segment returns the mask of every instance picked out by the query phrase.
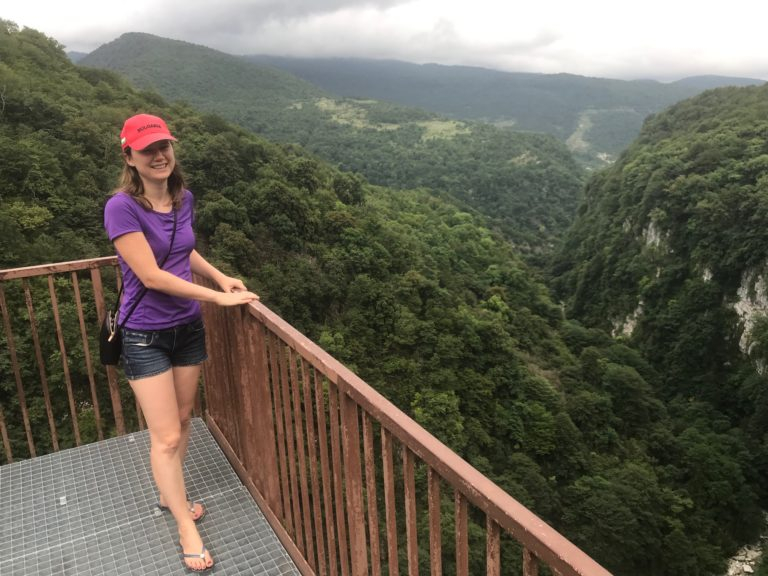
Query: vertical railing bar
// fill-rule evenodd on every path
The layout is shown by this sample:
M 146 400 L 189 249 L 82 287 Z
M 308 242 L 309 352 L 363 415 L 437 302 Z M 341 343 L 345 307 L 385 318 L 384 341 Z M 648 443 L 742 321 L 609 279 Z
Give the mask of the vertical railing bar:
M 291 515 L 290 495 L 288 481 L 288 468 L 285 449 L 285 437 L 283 412 L 280 408 L 282 404 L 281 400 L 280 381 L 278 362 L 278 337 L 272 331 L 268 335 L 268 348 L 270 367 L 274 410 L 280 479 L 282 502 L 281 515 L 289 533 L 294 533 Z
M 311 389 L 311 369 L 308 362 L 302 357 L 302 374 L 303 392 L 306 418 L 307 438 L 307 445 L 309 456 L 309 463 L 312 492 L 312 508 L 315 525 L 315 537 L 317 541 L 317 565 L 313 566 L 316 572 L 319 568 L 320 576 L 326 576 L 326 562 L 325 547 L 321 509 L 321 496 L 318 473 L 317 456 L 317 437 L 315 431 L 315 422 Z M 320 386 L 317 382 L 317 374 L 314 373 L 315 385 Z
M 340 443 L 338 387 L 329 385 L 329 411 L 331 436 L 332 470 L 334 478 L 334 495 L 336 510 L 336 523 L 341 571 L 342 576 L 347 576 L 349 572 L 348 543 L 345 516 L 342 473 L 342 459 Z
M 441 497 L 440 476 L 430 465 L 428 468 L 428 498 L 430 546 L 430 563 L 432 576 L 442 576 L 443 572 L 442 567 L 442 540 L 441 517 Z
M 406 531 L 408 566 L 408 572 L 409 576 L 418 576 L 419 572 L 418 551 L 415 482 L 415 468 L 414 455 L 408 447 L 403 444 L 402 449 L 403 473 L 405 508 Z
M 486 516 L 486 572 L 487 576 L 501 576 L 500 541 L 500 526 L 490 516 Z
M 193 408 L 193 417 L 204 417 L 203 400 L 205 396 L 204 389 L 205 391 L 205 385 L 204 381 L 205 379 L 203 371 L 201 371 L 199 385 L 199 393 L 195 396 L 195 400 Z
M 268 332 L 262 322 L 243 312 L 237 316 L 242 320 L 244 334 L 234 336 L 242 339 L 246 344 L 243 353 L 251 358 L 247 371 L 240 370 L 238 393 L 241 399 L 244 417 L 242 423 L 244 440 L 242 444 L 243 453 L 246 458 L 244 463 L 249 475 L 260 489 L 266 505 L 273 510 L 282 510 L 282 499 L 280 491 L 280 480 L 277 471 L 277 442 L 275 434 L 275 420 L 273 406 L 273 398 L 270 387 L 269 361 L 267 351 Z
M 366 489 L 371 563 L 371 576 L 381 576 L 381 561 L 380 538 L 378 511 L 377 505 L 378 501 L 376 483 L 374 438 L 372 418 L 363 410 L 363 435 L 365 470 L 365 483 Z
M 315 371 L 315 400 L 317 415 L 317 428 L 318 432 L 321 464 L 323 494 L 326 524 L 326 539 L 328 547 L 330 575 L 337 575 L 337 560 L 334 513 L 332 500 L 333 478 L 331 473 L 328 450 L 327 423 L 325 408 L 324 389 L 324 379 L 321 375 L 320 379 Z
M 298 370 L 298 360 L 293 350 L 289 349 L 290 370 L 292 383 L 294 420 L 297 456 L 297 464 L 299 472 L 301 500 L 303 515 L 303 528 L 306 545 L 304 556 L 310 560 L 310 565 L 314 565 L 314 537 L 312 525 L 311 509 L 307 479 L 305 442 L 303 430 L 304 422 L 304 415 L 301 404 L 301 388 Z
M 36 457 L 36 450 L 31 428 L 31 424 L 19 364 L 11 325 L 10 314 L 7 305 L 4 289 L 2 283 L 0 283 L 0 308 L 2 312 L 5 334 L 17 388 L 17 394 L 23 420 L 29 450 L 31 457 Z
M 76 446 L 81 446 L 81 440 L 78 419 L 77 408 L 69 369 L 69 365 L 59 310 L 58 302 L 53 275 L 48 275 L 47 278 L 56 332 L 61 358 L 63 372 L 72 421 L 73 430 Z
M 531 551 L 524 547 L 522 552 L 523 558 L 523 576 L 539 576 L 539 563 L 537 558 Z M 556 575 L 558 573 L 555 571 Z
M 286 436 L 287 456 L 294 534 L 294 540 L 304 554 L 302 523 L 298 490 L 298 481 L 296 467 L 296 462 L 294 430 L 294 419 L 291 413 L 291 383 L 289 379 L 288 367 L 289 355 L 286 351 L 286 344 L 279 339 L 279 358 L 282 386 L 282 404 L 284 415 L 284 423 Z
M 385 501 L 387 536 L 387 545 L 389 572 L 389 576 L 399 576 L 399 564 L 398 541 L 396 515 L 394 461 L 393 446 L 391 434 L 386 429 L 381 428 L 383 475 Z
M 146 428 L 146 426 L 141 407 L 137 399 L 135 397 L 135 407 L 137 419 L 138 427 L 141 432 Z
M 28 280 L 24 279 L 23 284 L 31 331 L 35 353 L 38 365 L 38 371 L 41 383 L 51 435 L 52 445 L 55 452 L 59 451 L 58 438 L 55 422 L 43 355 L 42 352 L 32 298 L 31 289 Z
M 13 463 L 13 456 L 12 449 L 10 441 L 8 434 L 3 410 L 0 404 L 0 438 L 2 438 L 3 445 L 7 463 Z
M 468 532 L 468 508 L 466 498 L 456 489 L 454 498 L 455 504 L 455 528 L 456 550 L 456 568 L 457 576 L 469 576 Z
M 89 382 L 92 405 L 94 410 L 95 422 L 98 440 L 104 440 L 103 429 L 94 373 L 83 308 L 77 272 L 73 270 L 71 277 L 77 310 L 84 356 L 86 364 L 86 369 Z
M 342 426 L 342 443 L 345 480 L 346 505 L 349 530 L 349 539 L 351 562 L 351 572 L 356 576 L 368 576 L 368 549 L 366 538 L 365 513 L 363 495 L 363 477 L 360 453 L 361 441 L 358 406 L 348 395 L 340 393 L 340 411 Z
M 117 372 L 114 366 L 107 366 L 106 369 L 108 384 L 115 423 L 118 436 L 125 435 L 126 431 L 121 399 L 120 395 Z M 97 310 L 99 325 L 102 323 L 106 314 L 106 308 L 100 267 L 91 270 L 91 278 Z M 121 281 L 118 273 L 118 283 Z

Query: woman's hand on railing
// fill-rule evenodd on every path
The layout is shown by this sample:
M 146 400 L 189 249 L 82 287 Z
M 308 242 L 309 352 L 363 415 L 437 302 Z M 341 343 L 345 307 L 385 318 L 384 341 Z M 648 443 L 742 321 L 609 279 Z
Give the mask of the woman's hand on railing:
M 215 304 L 222 306 L 236 306 L 250 303 L 254 301 L 259 300 L 259 296 L 254 293 L 247 291 L 234 291 L 230 292 L 218 292 L 215 299 Z
M 222 295 L 215 300 L 217 304 L 223 306 L 234 306 L 248 303 L 259 299 L 258 295 L 252 292 L 248 291 L 241 279 L 223 275 L 217 279 L 219 286 L 222 291 Z

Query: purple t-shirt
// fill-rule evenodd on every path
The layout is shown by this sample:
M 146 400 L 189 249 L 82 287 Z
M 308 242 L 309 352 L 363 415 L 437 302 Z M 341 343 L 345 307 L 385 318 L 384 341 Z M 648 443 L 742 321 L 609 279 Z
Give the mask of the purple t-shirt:
M 107 201 L 104 212 L 104 225 L 111 242 L 125 233 L 142 232 L 147 240 L 159 265 L 168 253 L 173 227 L 173 212 L 165 213 L 145 209 L 127 193 L 117 193 Z M 170 295 L 154 290 L 148 290 L 130 316 L 124 327 L 142 330 L 159 330 L 194 321 L 201 316 L 199 303 L 194 300 Z M 190 254 L 195 247 L 195 238 L 192 225 L 194 218 L 193 212 L 194 198 L 190 191 L 184 190 L 182 204 L 177 216 L 177 228 L 172 252 L 164 265 L 163 269 L 187 281 L 192 281 Z M 144 287 L 140 280 L 118 254 L 124 285 L 119 318 L 120 323 Z

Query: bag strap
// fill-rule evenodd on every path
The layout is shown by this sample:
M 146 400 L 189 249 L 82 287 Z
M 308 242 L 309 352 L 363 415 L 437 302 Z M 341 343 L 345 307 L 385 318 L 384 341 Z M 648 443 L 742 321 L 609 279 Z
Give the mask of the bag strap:
M 121 324 L 115 326 L 115 330 L 110 332 L 112 333 L 110 337 L 116 333 L 118 329 L 122 328 L 128 320 L 142 299 L 148 291 L 148 288 L 144 287 L 142 291 L 132 305 Z M 172 251 L 176 234 L 177 226 L 177 209 L 174 208 L 173 213 L 173 229 L 171 237 L 169 250 L 162 261 L 158 266 L 162 269 L 169 257 Z M 124 286 L 124 283 L 121 287 L 117 298 L 116 311 L 119 310 L 120 301 Z

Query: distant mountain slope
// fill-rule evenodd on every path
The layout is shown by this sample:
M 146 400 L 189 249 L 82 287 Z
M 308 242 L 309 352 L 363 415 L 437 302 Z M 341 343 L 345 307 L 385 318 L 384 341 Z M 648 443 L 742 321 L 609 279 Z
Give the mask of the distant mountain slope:
M 714 75 L 702 75 L 684 78 L 673 83 L 674 84 L 687 86 L 702 90 L 731 86 L 740 87 L 759 85 L 766 83 L 758 79 L 733 77 L 726 77 Z
M 155 90 L 167 99 L 186 101 L 203 110 L 213 112 L 278 142 L 296 143 L 348 171 L 358 172 L 374 183 L 399 188 L 426 187 L 436 195 L 448 194 L 486 216 L 523 250 L 533 253 L 547 250 L 571 220 L 581 192 L 582 172 L 565 147 L 552 136 L 503 130 L 485 124 L 451 121 L 422 110 L 373 101 L 339 100 L 311 84 L 273 67 L 254 63 L 204 47 L 149 35 L 130 33 L 104 45 L 80 61 L 81 66 L 108 68 L 123 74 L 141 88 Z
M 565 142 L 588 164 L 600 165 L 600 158 L 614 158 L 636 137 L 645 118 L 680 100 L 690 97 L 707 88 L 730 85 L 760 84 L 760 80 L 709 76 L 667 84 L 654 81 L 627 81 L 586 77 L 568 74 L 511 73 L 476 67 L 417 64 L 388 60 L 329 58 L 307 59 L 255 55 L 245 57 L 251 61 L 268 64 L 287 71 L 335 94 L 359 98 L 373 98 L 426 109 L 458 119 L 481 120 L 518 129 L 548 133 Z
M 180 41 L 164 40 L 150 34 L 138 33 L 126 33 L 115 40 L 102 46 L 79 60 L 78 64 L 83 66 L 109 69 L 123 74 L 140 87 L 153 90 L 163 95 L 206 108 L 212 102 L 221 102 L 229 105 L 261 110 L 290 105 L 297 101 L 328 95 L 325 91 L 291 74 L 272 67 L 254 66 L 244 61 L 199 45 Z
M 79 62 L 83 58 L 89 54 L 85 52 L 73 51 L 68 51 L 67 54 L 68 58 L 74 63 L 75 63 Z

